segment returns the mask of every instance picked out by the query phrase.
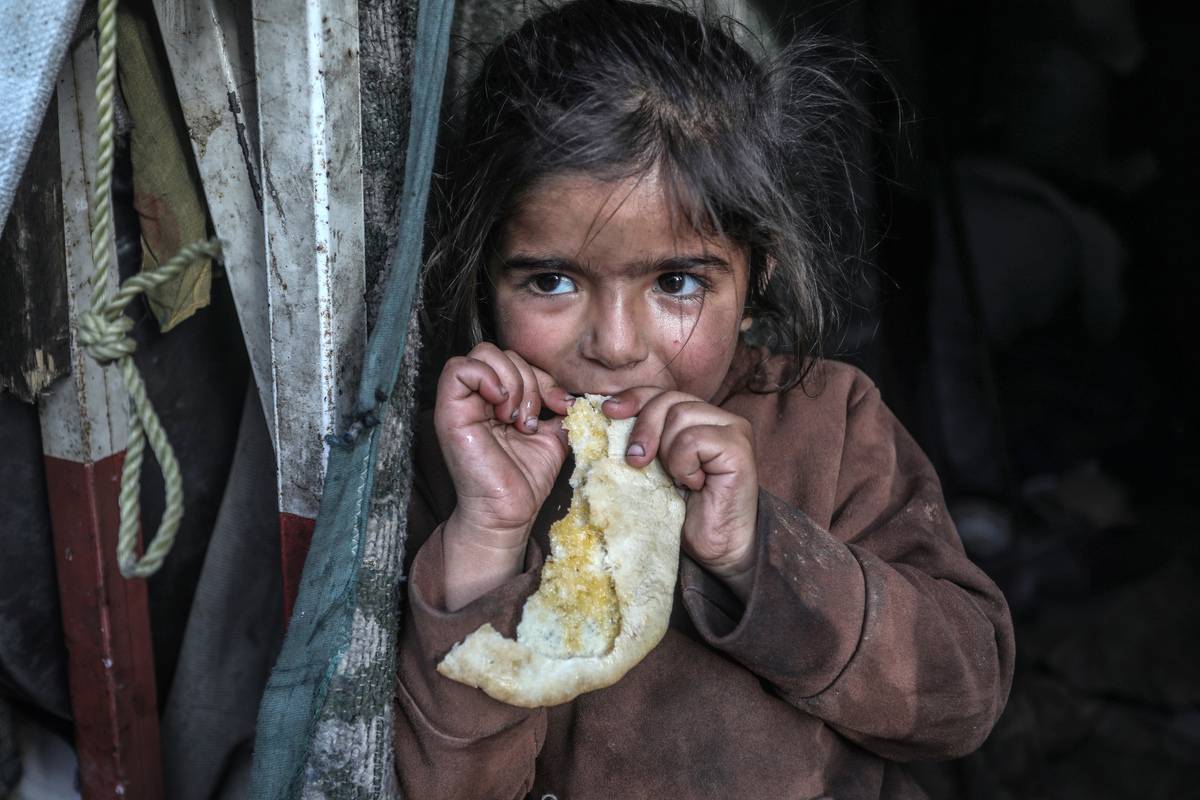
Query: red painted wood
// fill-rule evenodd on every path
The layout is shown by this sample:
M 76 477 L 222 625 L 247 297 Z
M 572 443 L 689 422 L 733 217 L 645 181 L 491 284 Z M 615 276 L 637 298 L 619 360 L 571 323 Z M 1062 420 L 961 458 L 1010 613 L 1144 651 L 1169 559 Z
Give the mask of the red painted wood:
M 120 797 L 132 800 L 156 800 L 163 796 L 162 771 L 154 666 L 145 581 L 127 580 L 120 575 L 116 560 L 116 544 L 119 525 L 118 497 L 123 451 L 91 465 L 45 456 L 45 466 L 65 640 L 69 655 L 69 679 L 82 793 L 84 800 Z
M 299 589 L 302 572 L 315 528 L 316 520 L 289 513 L 281 512 L 280 518 L 281 560 L 285 626 L 291 616 Z

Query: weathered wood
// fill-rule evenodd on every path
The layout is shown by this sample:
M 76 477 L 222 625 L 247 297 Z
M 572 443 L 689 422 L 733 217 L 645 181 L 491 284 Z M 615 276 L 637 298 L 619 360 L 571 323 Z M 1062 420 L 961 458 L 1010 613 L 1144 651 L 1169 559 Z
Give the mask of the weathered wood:
M 403 185 L 410 107 L 410 88 L 416 13 L 416 3 L 412 0 L 359 0 L 359 22 L 366 285 L 368 294 L 369 323 L 373 325 L 377 294 L 395 229 L 395 218 Z
M 329 0 L 310 0 L 300 12 L 290 0 L 254 0 L 252 22 L 254 35 L 269 308 L 282 547 L 287 553 L 305 544 L 294 540 L 295 516 L 315 521 L 323 487 L 328 436 L 344 429 L 353 402 L 365 344 L 364 246 L 358 19 L 357 6 Z M 299 574 L 284 576 L 285 585 L 298 585 Z
M 69 343 L 60 159 L 57 105 L 52 99 L 16 193 L 10 215 L 0 236 L 0 390 L 8 390 L 26 402 L 35 402 L 38 394 L 69 370 Z
M 400 575 L 410 483 L 409 462 L 410 424 L 419 339 L 415 310 L 406 345 L 406 359 L 379 432 L 377 457 L 372 486 L 372 501 L 359 555 L 355 607 L 347 654 L 338 664 L 317 721 L 313 741 L 322 744 L 309 749 L 304 796 L 391 798 L 399 796 L 393 762 L 393 721 L 395 661 L 398 644 Z M 410 109 L 410 87 L 416 5 L 412 0 L 360 0 L 363 151 L 368 285 L 377 289 L 383 280 L 397 226 L 396 214 L 403 185 Z M 373 314 L 377 292 L 369 294 L 368 311 Z
M 268 315 L 267 276 L 263 226 L 256 89 L 249 4 L 235 0 L 152 0 L 212 222 L 223 247 L 223 265 L 235 303 L 243 337 L 270 434 L 275 439 L 274 389 Z
M 118 492 L 124 452 L 91 464 L 49 457 L 44 460 L 53 533 L 64 637 L 69 654 L 69 682 L 82 796 L 85 800 L 119 797 L 134 800 L 156 800 L 162 797 L 162 774 L 154 665 L 145 580 L 125 580 L 119 573 L 116 556 L 119 521 Z
M 281 571 L 283 602 L 283 618 L 286 623 L 290 619 L 299 591 L 299 585 L 307 555 L 310 548 L 316 524 L 316 519 L 287 513 L 280 513 L 279 525 L 281 552 Z
M 77 321 L 89 309 L 95 265 L 92 259 L 92 240 L 89 225 L 89 206 L 96 173 L 95 150 L 95 127 L 96 123 L 95 78 L 98 61 L 95 40 L 85 39 L 77 46 L 62 68 L 57 87 L 57 96 L 61 168 L 61 215 L 65 257 L 64 284 L 71 330 L 70 380 L 59 382 L 41 398 L 40 412 L 43 434 L 43 448 L 46 455 L 82 463 L 94 463 L 125 450 L 128 440 L 127 401 L 121 377 L 115 369 L 102 368 L 78 346 Z M 118 282 L 117 269 L 108 271 L 108 290 L 115 293 Z M 110 260 L 116 264 L 115 244 L 110 243 Z
M 128 440 L 127 395 L 117 371 L 100 366 L 82 351 L 73 330 L 69 358 L 71 377 L 55 384 L 41 400 L 39 411 L 63 622 L 69 657 L 69 678 L 83 798 L 122 798 L 153 800 L 163 795 L 155 676 L 145 581 L 126 581 L 119 573 L 116 561 L 120 470 Z M 96 177 L 96 116 L 95 83 L 98 64 L 95 40 L 87 37 L 78 44 L 60 72 L 57 94 L 62 186 L 61 196 L 67 303 L 73 321 L 89 308 L 91 283 L 95 271 L 87 210 Z M 109 292 L 116 289 L 116 270 L 108 271 Z

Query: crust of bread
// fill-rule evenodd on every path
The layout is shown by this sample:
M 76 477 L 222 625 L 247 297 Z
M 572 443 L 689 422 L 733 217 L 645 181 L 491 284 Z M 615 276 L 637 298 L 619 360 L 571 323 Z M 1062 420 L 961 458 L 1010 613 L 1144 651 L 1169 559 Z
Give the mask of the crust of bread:
M 557 621 L 544 621 L 545 613 L 539 609 L 535 625 L 527 620 L 536 595 L 527 600 L 516 640 L 505 638 L 487 623 L 454 647 L 436 667 L 441 675 L 478 688 L 497 700 L 516 706 L 532 708 L 566 703 L 583 693 L 613 685 L 654 648 L 667 631 L 678 568 L 680 537 L 685 508 L 682 499 L 656 460 L 641 470 L 628 465 L 623 457 L 634 420 L 609 421 L 598 408 L 604 397 L 589 395 L 581 399 L 566 420 L 577 465 L 570 481 L 575 490 L 572 506 L 581 498 L 586 501 L 591 524 L 602 532 L 605 570 L 610 573 L 620 615 L 619 629 L 607 652 L 591 655 L 560 657 L 550 654 L 540 640 Z

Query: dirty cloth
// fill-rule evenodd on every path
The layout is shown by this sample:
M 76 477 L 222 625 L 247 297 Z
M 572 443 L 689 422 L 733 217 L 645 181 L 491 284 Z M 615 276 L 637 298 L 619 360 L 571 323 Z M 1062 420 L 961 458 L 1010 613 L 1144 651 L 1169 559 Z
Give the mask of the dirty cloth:
M 164 708 L 161 724 L 165 796 L 179 800 L 216 800 L 245 797 L 258 703 L 282 638 L 283 622 L 273 450 L 256 390 L 251 385 L 246 394 L 234 458 L 189 615 L 172 686 Z
M 118 39 L 117 52 L 120 89 L 133 125 L 128 139 L 133 170 L 134 203 L 141 233 L 143 271 L 156 269 L 176 255 L 182 247 L 208 237 L 208 216 L 200 182 L 192 163 L 192 153 L 186 128 L 179 111 L 171 74 L 165 56 L 156 49 L 155 33 L 144 16 L 122 7 L 117 14 Z M 211 260 L 204 257 L 189 264 L 178 276 L 146 292 L 146 299 L 164 334 L 210 303 L 212 271 Z
M 0 0 L 0 96 L 5 99 L 5 113 L 0 116 L 0 230 L 3 230 L 15 193 L 55 87 L 57 77 L 83 4 L 83 0 L 42 0 L 32 3 L 27 0 Z
M 20 751 L 17 736 L 16 720 L 11 706 L 7 700 L 0 696 L 0 795 L 7 796 L 19 782 L 21 775 Z
M 0 392 L 0 486 L 5 487 L 0 499 L 0 516 L 6 528 L 0 546 L 0 696 L 16 701 L 19 706 L 40 712 L 47 724 L 52 720 L 61 734 L 68 735 L 71 713 L 67 674 L 67 657 L 63 637 L 37 413 L 36 408 Z
M 760 484 L 756 575 L 746 607 L 690 558 L 683 557 L 670 628 L 661 643 L 617 684 L 553 708 L 532 710 L 511 707 L 436 674 L 435 665 L 453 645 L 486 621 L 512 637 L 522 604 L 536 586 L 549 523 L 564 512 L 571 490 L 561 478 L 536 521 L 525 573 L 454 613 L 442 610 L 441 525 L 454 507 L 453 487 L 429 425 L 418 425 L 410 532 L 409 607 L 400 655 L 396 734 L 397 770 L 406 797 L 511 798 L 549 794 L 570 799 L 656 797 L 923 798 L 900 761 L 956 757 L 981 745 L 1004 706 L 1013 674 L 1014 644 L 1007 604 L 998 589 L 964 554 L 930 464 L 863 373 L 849 366 L 824 361 L 809 381 L 814 390 L 767 394 L 738 390 L 759 357 L 744 347 L 715 403 L 750 420 L 755 433 Z M 778 375 L 782 357 L 766 362 L 768 373 Z

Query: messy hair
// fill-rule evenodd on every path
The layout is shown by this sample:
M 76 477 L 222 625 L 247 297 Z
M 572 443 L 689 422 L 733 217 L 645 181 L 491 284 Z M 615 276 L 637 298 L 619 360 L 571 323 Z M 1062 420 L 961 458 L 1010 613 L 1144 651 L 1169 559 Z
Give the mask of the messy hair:
M 612 182 L 656 171 L 673 205 L 696 231 L 726 236 L 749 253 L 750 281 L 746 312 L 754 320 L 749 336 L 776 351 L 795 354 L 792 372 L 763 390 L 785 389 L 802 380 L 838 319 L 860 236 L 854 200 L 854 153 L 866 116 L 845 81 L 856 57 L 846 46 L 809 34 L 772 56 L 754 57 L 738 41 L 732 20 L 706 20 L 679 8 L 620 0 L 576 0 L 531 18 L 487 53 L 461 102 L 458 141 L 447 158 L 435 202 L 434 240 L 426 266 L 427 290 L 438 340 L 466 347 L 493 336 L 488 269 L 504 222 L 538 181 L 573 172 Z

